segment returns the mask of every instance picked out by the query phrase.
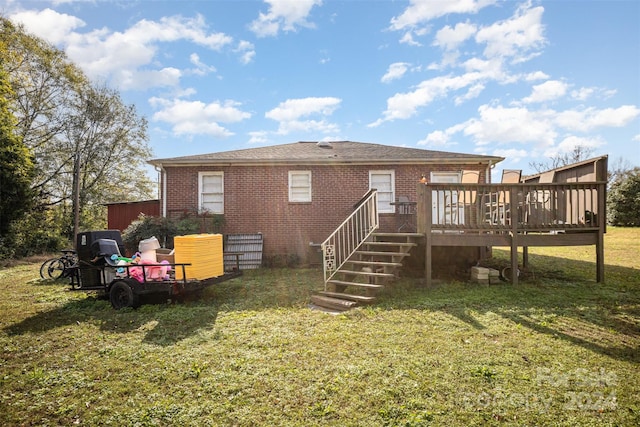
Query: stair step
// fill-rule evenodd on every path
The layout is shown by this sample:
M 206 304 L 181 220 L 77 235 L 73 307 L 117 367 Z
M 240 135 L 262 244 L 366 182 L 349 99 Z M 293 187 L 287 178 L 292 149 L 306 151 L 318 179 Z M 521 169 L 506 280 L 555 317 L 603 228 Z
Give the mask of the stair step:
M 341 311 L 345 311 L 357 306 L 357 302 L 348 300 L 340 299 L 322 295 L 311 295 L 311 302 L 318 306 L 336 310 Z
M 326 282 L 329 283 L 340 285 L 344 285 L 357 287 L 371 289 L 381 289 L 385 286 L 376 284 L 362 283 L 346 281 L 332 279 Z
M 420 238 L 424 237 L 424 234 L 418 233 L 405 233 L 399 232 L 395 233 L 391 232 L 387 233 L 388 232 L 376 232 L 372 234 L 372 236 L 377 237 L 411 237 Z
M 416 243 L 408 242 L 400 242 L 378 241 L 368 241 L 363 243 L 364 245 L 375 246 L 391 246 L 412 247 L 416 247 L 417 245 Z
M 350 274 L 363 276 L 372 277 L 388 277 L 392 278 L 395 277 L 394 274 L 388 273 L 371 272 L 363 271 L 359 270 L 359 271 L 341 269 L 337 272 L 339 273 Z
M 372 251 L 356 251 L 355 254 L 365 255 L 376 256 L 378 255 L 383 256 L 410 256 L 409 253 L 402 252 Z
M 349 300 L 364 303 L 371 303 L 375 301 L 376 297 L 350 294 L 335 292 L 322 291 L 318 294 L 325 296 L 338 299 Z
M 349 263 L 359 265 L 369 266 L 388 267 L 402 267 L 402 263 L 396 262 L 374 261 L 351 260 L 346 261 L 346 263 Z

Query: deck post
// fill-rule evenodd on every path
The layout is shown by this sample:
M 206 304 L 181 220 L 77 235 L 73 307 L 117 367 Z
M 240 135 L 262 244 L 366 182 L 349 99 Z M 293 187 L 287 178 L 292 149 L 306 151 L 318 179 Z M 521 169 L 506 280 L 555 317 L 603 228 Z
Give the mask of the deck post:
M 432 241 L 431 236 L 432 214 L 432 193 L 427 184 L 419 183 L 417 192 L 418 196 L 418 232 L 424 233 L 425 237 L 425 285 L 429 288 L 432 284 Z
M 598 232 L 596 247 L 596 279 L 598 283 L 602 283 L 605 281 L 604 270 L 604 234 L 601 228 Z
M 517 210 L 511 208 L 511 214 L 510 216 L 511 226 L 511 282 L 514 286 L 518 284 L 518 231 L 518 219 L 519 221 Z M 514 191 L 514 187 L 510 187 L 508 190 L 510 194 L 509 197 L 510 203 L 515 204 L 516 200 L 514 197 L 517 193 Z
M 598 207 L 597 216 L 598 220 L 597 222 L 598 226 L 596 246 L 596 279 L 598 283 L 603 283 L 605 280 L 604 268 L 605 264 L 604 255 L 604 233 L 606 229 L 606 183 L 600 183 L 598 186 Z

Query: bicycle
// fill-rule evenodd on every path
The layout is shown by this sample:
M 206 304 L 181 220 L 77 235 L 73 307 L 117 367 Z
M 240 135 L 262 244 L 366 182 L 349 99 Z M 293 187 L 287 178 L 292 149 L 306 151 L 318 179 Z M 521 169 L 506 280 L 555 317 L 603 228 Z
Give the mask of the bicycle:
M 69 277 L 70 272 L 74 272 L 78 262 L 78 258 L 75 250 L 62 250 L 63 255 L 59 257 L 49 259 L 43 262 L 40 268 L 40 275 L 42 279 L 50 279 L 57 280 L 63 277 Z

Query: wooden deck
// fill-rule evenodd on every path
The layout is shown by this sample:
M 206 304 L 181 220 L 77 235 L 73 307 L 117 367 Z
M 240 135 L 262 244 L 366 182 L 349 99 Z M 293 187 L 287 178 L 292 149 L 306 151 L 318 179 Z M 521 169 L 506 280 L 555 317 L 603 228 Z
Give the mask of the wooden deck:
M 528 263 L 527 248 L 533 246 L 573 246 L 594 245 L 597 268 L 597 282 L 604 282 L 604 252 L 603 237 L 606 230 L 606 180 L 589 182 L 494 184 L 418 184 L 417 197 L 417 232 L 426 235 L 425 278 L 428 285 L 432 282 L 432 246 L 509 247 L 511 252 L 511 281 L 515 284 L 518 279 L 518 248 L 523 247 L 523 265 Z

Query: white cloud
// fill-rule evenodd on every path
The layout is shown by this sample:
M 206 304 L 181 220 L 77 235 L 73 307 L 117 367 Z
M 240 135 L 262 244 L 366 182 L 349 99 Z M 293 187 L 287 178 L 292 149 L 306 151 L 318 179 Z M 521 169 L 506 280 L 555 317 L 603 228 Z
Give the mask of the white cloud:
M 131 89 L 141 89 L 157 86 L 178 85 L 183 72 L 174 68 L 163 67 L 158 57 L 159 43 L 187 41 L 218 52 L 234 40 L 223 33 L 208 31 L 204 16 L 198 15 L 192 19 L 179 16 L 164 17 L 157 21 L 141 20 L 122 32 L 112 31 L 107 28 L 98 29 L 85 33 L 80 33 L 74 30 L 84 26 L 84 22 L 68 15 L 46 9 L 42 11 L 22 12 L 9 17 L 24 23 L 28 30 L 53 43 L 62 46 L 71 60 L 79 66 L 90 78 L 107 80 L 124 90 Z
M 266 144 L 269 142 L 268 133 L 267 131 L 254 131 L 250 132 L 247 133 L 251 137 L 250 138 L 248 142 L 250 144 L 254 144 L 259 145 Z
M 173 133 L 177 135 L 185 135 L 204 134 L 216 137 L 226 137 L 235 134 L 218 123 L 235 123 L 251 117 L 250 113 L 244 112 L 239 109 L 240 104 L 234 101 L 214 102 L 207 104 L 200 101 L 189 101 L 178 99 L 156 98 L 148 100 L 152 106 L 159 109 L 153 116 L 153 120 L 169 123 L 172 127 Z
M 520 62 L 537 55 L 546 42 L 543 34 L 542 15 L 545 10 L 541 7 L 532 7 L 530 3 L 524 3 L 518 7 L 510 18 L 479 28 L 468 21 L 441 29 L 436 35 L 434 44 L 444 48 L 444 53 L 439 63 L 431 63 L 428 70 L 439 70 L 448 67 L 458 67 L 464 70 L 464 74 L 440 76 L 424 81 L 411 91 L 396 94 L 387 99 L 387 107 L 380 118 L 367 126 L 375 127 L 387 121 L 412 118 L 419 108 L 427 106 L 436 99 L 447 98 L 453 99 L 455 105 L 459 105 L 471 99 L 477 98 L 485 89 L 488 83 L 493 81 L 503 84 L 513 83 L 524 79 L 537 80 L 546 75 L 541 72 L 529 74 L 511 74 L 505 66 L 510 63 Z M 450 13 L 473 13 L 493 2 L 454 1 L 448 2 L 420 1 L 414 0 L 404 14 L 393 20 L 392 29 L 414 28 L 411 26 Z M 484 45 L 484 53 L 477 56 L 472 48 L 460 53 L 457 48 L 460 43 L 473 38 L 478 45 Z M 548 85 L 539 87 L 527 101 L 532 101 L 551 96 L 551 87 Z M 469 58 L 458 64 L 461 53 Z M 465 93 L 459 94 L 454 93 L 466 89 Z M 555 90 L 561 90 L 557 83 Z
M 269 11 L 266 13 L 259 13 L 259 17 L 250 24 L 249 29 L 259 37 L 275 36 L 281 31 L 295 31 L 297 27 L 313 28 L 314 24 L 307 21 L 307 18 L 314 6 L 322 4 L 322 0 L 265 0 L 265 3 L 269 4 Z
M 155 87 L 177 87 L 183 74 L 180 70 L 170 67 L 157 70 L 130 70 L 124 69 L 118 72 L 117 78 L 120 89 L 130 89 L 143 90 Z
M 446 51 L 442 56 L 442 60 L 438 63 L 431 63 L 427 68 L 430 70 L 443 70 L 449 67 L 455 67 L 461 54 L 457 51 Z
M 422 46 L 422 44 L 414 40 L 412 32 L 408 32 L 403 35 L 399 41 L 399 43 L 404 44 L 406 44 L 412 46 Z
M 478 116 L 443 130 L 435 130 L 417 144 L 435 146 L 449 146 L 454 136 L 459 133 L 471 138 L 475 143 L 477 152 L 485 152 L 491 147 L 494 155 L 507 157 L 513 160 L 526 157 L 525 150 L 532 156 L 541 153 L 548 157 L 570 152 L 578 145 L 591 148 L 598 148 L 607 144 L 601 136 L 587 134 L 599 127 L 623 127 L 640 117 L 640 108 L 628 105 L 615 108 L 597 109 L 593 108 L 558 111 L 550 109 L 531 110 L 526 107 L 506 107 L 499 105 L 483 105 L 478 110 Z M 508 148 L 513 144 L 524 144 L 528 148 Z
M 524 4 L 519 7 L 514 16 L 510 18 L 479 29 L 475 37 L 476 43 L 485 44 L 484 55 L 489 58 L 496 57 L 508 57 L 513 58 L 513 62 L 522 62 L 538 54 L 538 50 L 545 44 L 544 29 L 542 23 L 543 7 L 537 7 L 529 8 L 530 4 Z
M 553 123 L 553 112 L 545 110 L 533 111 L 520 107 L 509 107 L 483 105 L 478 109 L 480 117 L 471 119 L 464 124 L 463 129 L 464 134 L 473 138 L 478 145 L 486 145 L 492 143 L 533 143 L 545 146 L 552 146 L 557 136 L 557 132 Z
M 400 16 L 391 18 L 391 30 L 403 30 L 408 28 L 412 28 L 436 18 L 449 14 L 458 13 L 476 13 L 481 9 L 496 2 L 496 0 L 448 0 L 444 1 L 422 0 L 411 0 L 409 5 Z
M 215 72 L 216 68 L 203 63 L 200 59 L 199 55 L 193 52 L 190 56 L 190 61 L 196 68 L 192 70 L 193 75 L 194 74 L 203 76 L 211 72 Z
M 530 81 L 545 80 L 549 79 L 549 76 L 545 73 L 541 71 L 534 71 L 536 72 L 529 73 L 524 76 L 524 80 L 526 81 Z
M 454 50 L 462 43 L 473 36 L 477 30 L 477 28 L 474 24 L 470 24 L 468 21 L 464 23 L 458 23 L 455 27 L 447 26 L 439 30 L 436 34 L 434 44 L 435 46 L 439 46 L 446 50 Z
M 462 66 L 466 72 L 477 72 L 482 74 L 484 78 L 502 81 L 508 78 L 503 68 L 503 62 L 500 58 L 495 58 L 488 60 L 477 58 L 471 58 L 463 63 Z
M 319 63 L 324 65 L 325 64 L 329 63 L 331 60 L 331 56 L 329 50 L 325 49 L 320 49 L 319 52 L 320 59 L 318 61 Z
M 425 145 L 431 147 L 445 147 L 450 145 L 450 140 L 451 132 L 437 130 L 428 134 L 426 138 L 417 142 L 417 145 Z
M 381 82 L 386 83 L 401 78 L 405 74 L 409 67 L 410 63 L 400 62 L 395 62 L 397 63 L 390 64 L 387 71 L 383 77 L 381 78 Z
M 573 135 L 567 137 L 562 140 L 558 146 L 559 151 L 563 153 L 569 153 L 573 152 L 575 148 L 580 146 L 587 148 L 597 148 L 607 144 L 600 136 L 590 137 L 580 137 Z
M 596 128 L 605 127 L 622 127 L 627 125 L 632 121 L 640 117 L 640 109 L 633 105 L 626 105 L 616 108 L 597 109 L 593 107 L 579 110 L 568 110 L 556 113 L 555 118 L 556 125 L 565 129 L 573 131 L 588 132 Z
M 456 97 L 454 101 L 455 105 L 459 105 L 471 99 L 477 98 L 485 89 L 485 84 L 479 83 L 470 87 L 468 91 L 464 95 Z
M 563 97 L 567 92 L 568 86 L 566 83 L 556 80 L 548 80 L 546 82 L 533 86 L 531 95 L 527 97 L 523 98 L 523 102 L 528 103 L 544 102 L 554 100 Z
M 265 113 L 265 117 L 279 122 L 278 134 L 285 135 L 295 131 L 318 132 L 328 133 L 331 132 L 335 133 L 339 131 L 338 125 L 330 123 L 325 120 L 300 120 L 312 116 L 329 116 L 338 108 L 341 102 L 340 98 L 328 97 L 310 97 L 299 99 L 290 99 L 281 103 L 275 108 Z
M 618 92 L 615 90 L 611 90 L 602 88 L 594 87 L 583 87 L 578 89 L 571 92 L 571 97 L 579 101 L 584 101 L 590 98 L 597 97 L 601 99 L 606 99 L 610 98 Z
M 135 24 L 123 34 L 126 38 L 145 43 L 157 41 L 160 42 L 171 42 L 179 40 L 187 40 L 206 47 L 213 50 L 219 50 L 232 41 L 232 38 L 222 33 L 208 33 L 206 27 L 206 23 L 202 15 L 198 15 L 194 18 L 186 18 L 179 16 L 162 17 L 158 22 L 154 21 L 142 20 Z
M 240 54 L 240 59 L 243 64 L 247 64 L 253 61 L 253 59 L 256 55 L 255 48 L 253 44 L 247 41 L 242 40 L 238 44 L 237 48 L 233 51 Z
M 71 32 L 86 25 L 84 21 L 76 17 L 54 11 L 48 8 L 40 11 L 24 11 L 13 14 L 10 17 L 12 21 L 22 23 L 31 33 L 48 41 L 53 44 L 58 44 L 63 43 Z
M 451 91 L 458 90 L 473 84 L 484 77 L 479 73 L 467 73 L 460 76 L 442 76 L 421 82 L 414 91 L 403 93 L 397 93 L 387 100 L 387 108 L 383 114 L 384 117 L 368 125 L 370 127 L 375 127 L 386 121 L 409 118 L 416 114 L 418 108 L 426 106 L 438 98 L 444 97 Z
M 334 133 L 339 132 L 339 126 L 333 123 L 328 122 L 325 120 L 292 120 L 294 121 L 280 122 L 277 133 L 280 135 L 287 135 L 294 132 L 317 133 L 315 132 L 328 133 Z
M 588 88 L 584 87 L 576 90 L 571 91 L 571 97 L 577 100 L 583 101 L 593 96 L 595 92 L 595 88 L 592 87 Z
M 296 119 L 314 114 L 328 115 L 332 114 L 342 101 L 338 98 L 330 97 L 310 97 L 299 99 L 289 99 L 279 104 L 279 106 L 265 113 L 265 117 L 278 121 L 287 121 Z

